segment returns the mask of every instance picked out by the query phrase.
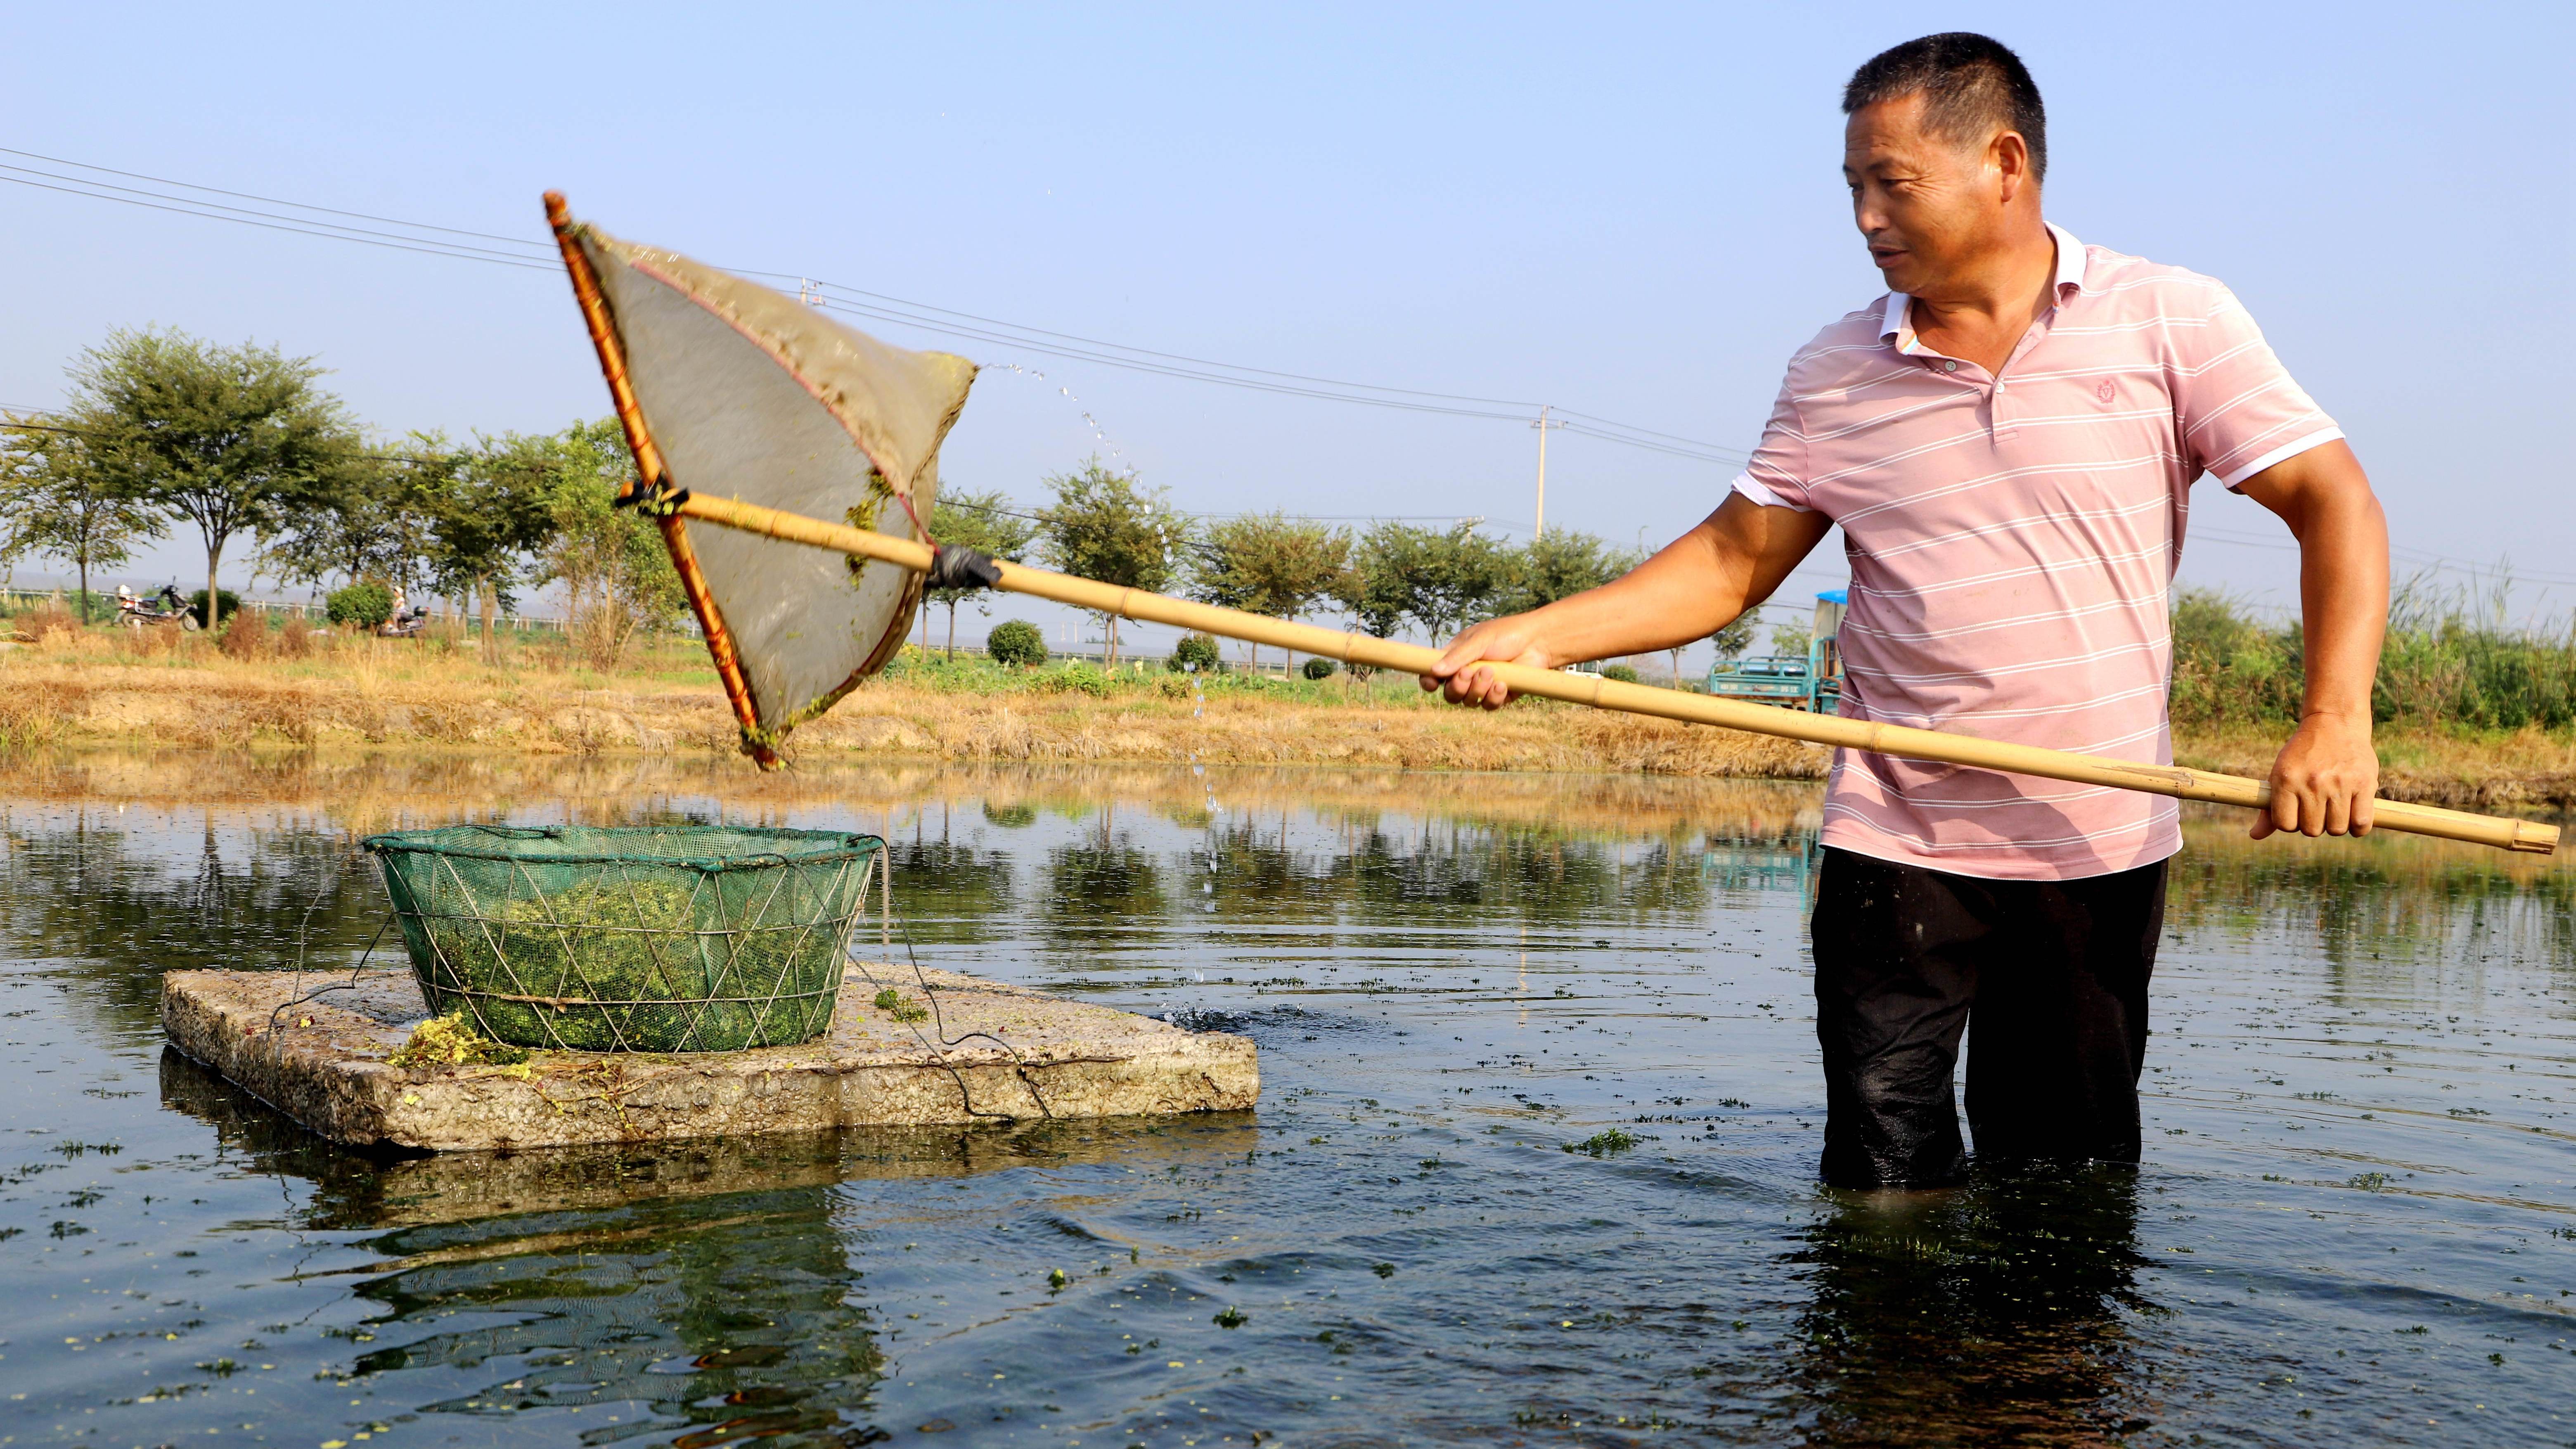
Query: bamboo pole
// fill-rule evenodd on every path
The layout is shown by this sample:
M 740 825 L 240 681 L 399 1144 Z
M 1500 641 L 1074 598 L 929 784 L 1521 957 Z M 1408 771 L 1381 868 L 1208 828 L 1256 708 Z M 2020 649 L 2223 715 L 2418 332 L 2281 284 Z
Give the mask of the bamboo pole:
M 1851 719 L 1505 663 L 1487 664 L 1514 692 L 1632 713 L 1911 758 L 2256 809 L 2269 805 L 2269 782 L 2173 766 L 2162 766 Z M 1081 608 L 1325 656 L 1342 661 L 1418 675 L 1429 674 L 1441 651 L 1163 596 L 1000 561 L 1000 588 Z M 708 522 L 927 572 L 933 552 L 923 544 L 732 500 L 690 495 L 678 511 Z M 2374 827 L 2546 855 L 2555 852 L 2560 831 L 2555 826 L 2380 799 L 2374 803 Z

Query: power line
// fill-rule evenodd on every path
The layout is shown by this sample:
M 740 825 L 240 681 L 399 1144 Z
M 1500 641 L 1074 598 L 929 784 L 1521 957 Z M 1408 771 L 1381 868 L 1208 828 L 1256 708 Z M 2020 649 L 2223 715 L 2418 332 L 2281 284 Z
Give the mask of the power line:
M 1449 393 L 1301 374 L 1137 347 L 936 306 L 800 276 L 795 279 L 821 289 L 814 299 L 826 309 L 954 337 L 1154 375 L 1283 395 L 1428 414 L 1518 422 L 1541 406 L 1535 401 Z M 76 196 L 307 236 L 536 271 L 554 271 L 552 243 L 310 204 L 2 147 L 0 154 L 201 195 L 178 195 L 27 166 L 0 163 L 0 181 Z M 1746 456 L 1738 449 L 1559 408 L 1554 411 L 1574 420 L 1566 429 L 1599 440 L 1694 461 L 1736 467 Z M 741 275 L 784 280 L 788 273 L 739 268 Z M 386 231 L 329 219 L 338 216 L 402 230 Z M 260 204 L 256 207 L 206 200 L 211 195 Z
M 39 161 L 190 190 L 341 216 L 504 243 L 549 254 L 555 250 L 551 245 L 522 238 L 443 227 L 246 193 L 111 168 L 0 146 L 0 154 L 15 155 Z
M 2505 581 L 2576 587 L 2576 577 L 2528 573 L 2505 566 L 2484 567 L 2463 563 L 2429 551 L 2391 544 L 2392 560 L 2426 569 Z M 2300 552 L 2299 544 L 2216 527 L 2194 526 L 2187 535 L 2189 539 L 2278 552 Z

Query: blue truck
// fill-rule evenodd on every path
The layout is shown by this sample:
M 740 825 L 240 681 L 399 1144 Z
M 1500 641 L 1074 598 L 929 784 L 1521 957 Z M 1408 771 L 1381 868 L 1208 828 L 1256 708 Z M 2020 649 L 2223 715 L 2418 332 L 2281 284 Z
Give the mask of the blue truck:
M 1715 661 L 1706 677 L 1706 692 L 1714 696 L 1743 699 L 1823 713 L 1837 710 L 1843 673 L 1836 639 L 1847 603 L 1847 588 L 1817 593 L 1813 626 L 1805 656 L 1776 654 Z

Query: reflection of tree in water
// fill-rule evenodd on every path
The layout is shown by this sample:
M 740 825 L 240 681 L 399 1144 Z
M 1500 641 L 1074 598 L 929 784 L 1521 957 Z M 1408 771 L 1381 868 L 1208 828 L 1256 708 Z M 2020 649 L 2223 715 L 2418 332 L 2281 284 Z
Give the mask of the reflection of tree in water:
M 2315 941 L 2324 956 L 2339 967 L 2375 961 L 2459 961 L 2507 953 L 2531 961 L 2576 961 L 2576 871 L 2476 848 L 2381 836 L 2367 842 L 2249 841 L 2233 833 L 2196 830 L 2170 870 L 2168 921 L 2179 927 L 2248 936 L 2261 931 L 2282 931 Z
M 1793 1261 L 1805 1266 L 1813 1297 L 1798 1321 L 1789 1371 L 1801 1401 L 1798 1414 L 1809 1441 L 1881 1445 L 2096 1443 L 2147 1427 L 2129 1390 L 2137 1375 L 2125 1316 L 2158 1311 L 2135 1292 L 2136 1175 L 2126 1168 L 1982 1170 L 1968 1187 L 1936 1193 L 1847 1195 L 1813 1227 Z
M 1039 935 L 1050 948 L 1090 960 L 1113 944 L 1103 928 L 1158 922 L 1168 911 L 1161 866 L 1152 853 L 1115 834 L 1105 817 L 1092 838 L 1082 843 L 1055 847 L 1047 852 L 1038 910 Z
M 165 832 L 134 825 L 102 826 L 100 812 L 84 808 L 56 829 L 18 827 L 0 856 L 0 952 L 12 959 L 54 961 L 105 993 L 104 1006 L 126 1026 L 144 1025 L 156 1017 L 161 972 L 176 969 L 285 967 L 294 964 L 300 931 L 305 936 L 311 965 L 342 965 L 368 942 L 383 914 L 369 866 L 345 839 L 316 830 L 290 829 L 251 831 L 246 849 L 227 861 L 210 818 L 202 825 L 202 844 L 183 855 L 172 849 L 179 826 Z
M 938 838 L 893 843 L 891 852 L 898 902 L 917 940 L 927 943 L 975 943 L 997 938 L 1014 899 L 1012 861 L 1007 854 Z
M 627 1403 L 648 1406 L 652 1420 L 612 1426 L 592 1419 L 585 1442 L 689 1428 L 672 1442 L 689 1448 L 781 1434 L 814 1442 L 845 1427 L 840 1410 L 862 1413 L 883 1363 L 868 1310 L 848 1303 L 854 1277 L 832 1222 L 830 1189 L 811 1187 L 644 1204 L 627 1209 L 398 1230 L 371 1245 L 418 1264 L 362 1283 L 355 1292 L 383 1308 L 368 1327 L 378 1338 L 427 1334 L 356 1359 L 354 1376 L 442 1370 L 487 1381 L 420 1410 L 504 1418 L 527 1409 Z
M 1375 925 L 1417 921 L 1423 907 L 1465 905 L 1532 924 L 1600 923 L 1623 916 L 1639 921 L 1695 914 L 1706 906 L 1708 886 L 1694 854 L 1666 839 L 1622 844 L 1534 829 L 1429 826 L 1407 840 L 1376 829 L 1356 839 L 1328 875 L 1346 884 L 1345 900 L 1359 918 Z
M 1234 819 L 1206 846 L 1192 847 L 1169 872 L 1155 856 L 1104 829 L 1090 841 L 1049 851 L 1041 916 L 1049 935 L 1072 947 L 1098 950 L 1102 926 L 1114 921 L 1155 923 L 1205 897 L 1218 905 L 1217 923 L 1223 927 L 1304 928 L 1320 939 L 1348 926 L 1420 926 L 1424 908 L 1471 906 L 1485 912 L 1558 925 L 1621 916 L 1647 920 L 1696 913 L 1705 906 L 1709 887 L 1697 853 L 1666 841 L 1618 844 L 1529 829 L 1433 825 L 1403 837 L 1381 827 L 1349 830 L 1336 850 L 1301 849 L 1290 842 L 1286 822 Z

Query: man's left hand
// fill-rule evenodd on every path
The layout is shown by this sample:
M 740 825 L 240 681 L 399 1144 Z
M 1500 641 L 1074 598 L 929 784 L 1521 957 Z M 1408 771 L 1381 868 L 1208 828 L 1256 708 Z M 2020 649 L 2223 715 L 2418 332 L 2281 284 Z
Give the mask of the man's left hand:
M 2361 836 L 2369 834 L 2379 770 L 2368 720 L 2319 712 L 2308 715 L 2278 755 L 2270 773 L 2272 796 L 2268 808 L 2259 814 L 2250 832 L 2253 839 L 2263 839 L 2278 830 L 2301 833 L 2313 837 L 2323 834 Z

